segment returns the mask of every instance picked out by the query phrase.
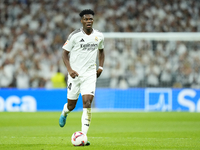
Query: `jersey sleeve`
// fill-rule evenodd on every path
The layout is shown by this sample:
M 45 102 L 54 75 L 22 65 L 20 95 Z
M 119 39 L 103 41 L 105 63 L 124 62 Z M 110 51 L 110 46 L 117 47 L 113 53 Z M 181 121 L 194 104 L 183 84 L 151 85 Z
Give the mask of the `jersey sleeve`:
M 99 44 L 98 49 L 103 49 L 104 47 L 104 36 L 102 34 L 102 39 Z
M 67 40 L 63 46 L 62 48 L 65 50 L 70 52 L 73 46 L 73 38 L 70 38 L 71 35 L 70 34 Z

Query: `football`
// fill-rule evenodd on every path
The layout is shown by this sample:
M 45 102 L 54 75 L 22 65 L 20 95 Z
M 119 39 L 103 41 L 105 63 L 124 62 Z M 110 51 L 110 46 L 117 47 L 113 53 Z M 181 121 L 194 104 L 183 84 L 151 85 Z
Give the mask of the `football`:
M 73 132 L 71 139 L 72 144 L 75 146 L 84 146 L 87 142 L 87 138 L 86 134 L 82 133 L 84 132 L 78 131 L 74 133 Z

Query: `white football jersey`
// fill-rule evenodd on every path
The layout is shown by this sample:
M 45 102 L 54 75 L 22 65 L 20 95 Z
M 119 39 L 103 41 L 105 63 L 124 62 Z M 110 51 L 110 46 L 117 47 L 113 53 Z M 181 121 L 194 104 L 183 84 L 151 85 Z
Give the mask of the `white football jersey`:
M 94 71 L 95 74 L 96 72 L 96 60 L 98 49 L 103 49 L 104 47 L 104 37 L 102 33 L 94 29 L 93 28 L 93 32 L 89 35 L 86 34 L 83 30 L 83 28 L 80 28 L 71 33 L 62 48 L 70 52 L 70 57 L 69 61 L 70 61 L 71 68 L 75 71 L 80 75 L 83 75 L 85 72 L 93 69 Z

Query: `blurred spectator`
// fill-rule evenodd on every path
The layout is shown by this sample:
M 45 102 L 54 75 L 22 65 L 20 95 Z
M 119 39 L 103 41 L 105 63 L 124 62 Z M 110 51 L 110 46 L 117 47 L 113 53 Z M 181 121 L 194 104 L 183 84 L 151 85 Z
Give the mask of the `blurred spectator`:
M 199 67 L 195 67 L 192 73 L 191 77 L 192 83 L 191 84 L 191 88 L 193 88 L 200 89 L 200 68 Z
M 159 86 L 159 82 L 160 68 L 153 62 L 152 61 L 148 67 L 147 65 L 146 72 L 146 78 L 147 86 L 150 87 L 157 87 Z
M 167 63 L 163 65 L 165 66 L 162 66 L 162 70 L 160 76 L 160 83 L 161 87 L 171 87 L 172 85 L 172 77 L 171 64 L 168 63 L 168 62 L 164 62 Z
M 24 63 L 21 63 L 19 67 L 18 69 L 17 67 L 16 76 L 16 87 L 20 89 L 22 89 L 29 88 L 30 86 L 30 76 L 28 74 L 28 70 L 26 66 L 25 67 Z
M 58 67 L 57 73 L 52 76 L 51 79 L 53 89 L 54 88 L 66 88 L 67 87 L 66 82 L 67 81 L 65 75 L 62 73 L 61 73 L 59 68 Z
M 5 87 L 9 87 L 10 83 L 11 85 L 12 80 L 6 73 L 4 70 L 4 65 L 0 66 L 0 87 L 7 88 Z
M 127 73 L 128 78 L 127 76 L 128 80 L 127 78 L 129 85 L 129 87 L 138 87 L 140 83 L 141 82 L 139 73 L 137 71 L 134 64 L 130 66 L 129 67 Z

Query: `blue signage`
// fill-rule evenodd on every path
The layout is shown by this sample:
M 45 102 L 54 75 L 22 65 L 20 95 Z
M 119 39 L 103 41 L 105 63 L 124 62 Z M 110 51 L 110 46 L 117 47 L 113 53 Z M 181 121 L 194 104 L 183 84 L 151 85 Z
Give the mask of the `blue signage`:
M 160 88 L 143 88 L 125 89 L 127 90 L 121 89 L 97 88 L 95 96 L 93 103 L 93 107 L 99 110 L 121 110 L 125 111 L 129 110 L 134 111 L 179 111 L 200 112 L 200 89 L 182 89 Z M 0 111 L 29 111 L 33 112 L 38 111 L 61 111 L 64 105 L 67 101 L 67 89 L 50 89 L 52 90 L 44 89 L 26 89 L 22 90 L 16 89 L 0 89 Z M 82 97 L 80 96 L 76 106 L 75 111 L 79 111 L 82 110 Z
M 60 111 L 62 110 L 64 105 L 67 101 L 67 90 L 65 89 L 50 89 L 52 90 L 46 89 L 26 89 L 22 90 L 14 89 L 1 89 L 0 92 L 0 111 L 28 111 L 32 112 L 37 111 Z M 82 99 L 80 96 L 76 107 L 74 110 L 82 110 Z

